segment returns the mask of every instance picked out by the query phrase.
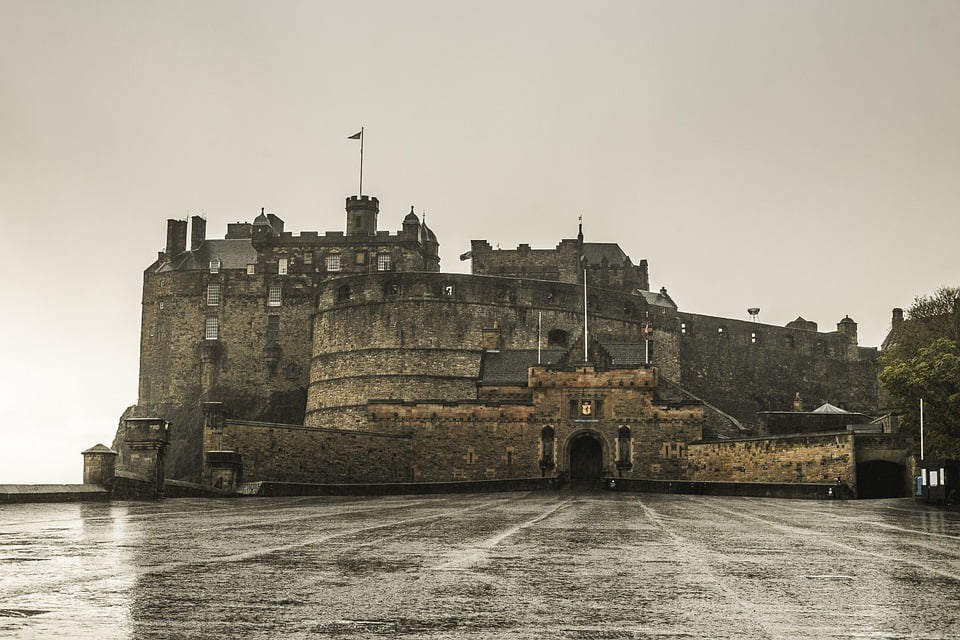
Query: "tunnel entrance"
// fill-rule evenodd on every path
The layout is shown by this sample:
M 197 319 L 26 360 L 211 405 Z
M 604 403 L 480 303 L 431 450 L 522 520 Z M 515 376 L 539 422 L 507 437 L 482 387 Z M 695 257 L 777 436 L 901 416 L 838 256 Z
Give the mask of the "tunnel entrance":
M 887 461 L 869 461 L 857 465 L 857 497 L 862 499 L 877 498 L 891 498 L 907 496 L 906 470 L 905 466 Z
M 570 477 L 571 481 L 584 480 L 600 480 L 602 471 L 602 447 L 599 441 L 589 435 L 580 435 L 572 440 L 570 446 Z

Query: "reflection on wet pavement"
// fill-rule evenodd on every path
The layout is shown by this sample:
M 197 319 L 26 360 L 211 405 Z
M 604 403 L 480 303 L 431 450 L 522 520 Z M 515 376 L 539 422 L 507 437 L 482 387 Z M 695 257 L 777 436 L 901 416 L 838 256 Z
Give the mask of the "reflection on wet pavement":
M 45 638 L 504 638 L 663 638 L 957 638 L 960 631 L 960 514 L 931 509 L 908 500 L 826 502 L 612 493 L 547 492 L 445 496 L 207 500 L 169 500 L 153 503 L 11 505 L 0 507 L 0 637 Z

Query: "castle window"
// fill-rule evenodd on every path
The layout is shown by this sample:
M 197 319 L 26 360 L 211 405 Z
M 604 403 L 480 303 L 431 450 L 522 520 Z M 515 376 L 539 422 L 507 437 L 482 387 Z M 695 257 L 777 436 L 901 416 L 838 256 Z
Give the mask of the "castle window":
M 219 340 L 219 318 L 215 316 L 207 316 L 205 319 L 205 330 L 204 334 L 205 340 Z
M 384 288 L 383 290 L 385 296 L 397 296 L 400 294 L 401 290 L 400 284 L 395 282 L 389 282 L 384 284 Z
M 355 255 L 355 263 L 358 265 L 365 265 L 367 260 L 367 253 L 364 251 L 358 251 Z
M 756 331 L 752 331 L 751 333 L 750 340 L 751 344 L 758 344 L 761 342 L 761 338 L 760 333 Z
M 454 290 L 454 289 L 453 285 L 449 284 L 448 285 L 444 285 L 443 290 L 443 295 L 448 297 L 453 296 Z
M 247 266 L 246 271 L 247 275 L 255 275 L 256 270 L 256 266 L 255 263 L 249 263 L 251 264 L 247 264 Z
M 686 322 L 681 322 L 680 329 L 680 333 L 683 335 L 691 335 L 692 331 L 692 327 L 690 323 Z
M 632 442 L 631 435 L 631 429 L 627 426 L 621 426 L 618 431 L 618 466 L 626 466 L 631 464 L 632 455 L 631 446 Z
M 217 306 L 220 304 L 221 292 L 221 285 L 218 283 L 212 283 L 207 285 L 206 298 L 206 304 L 209 306 Z
M 377 267 L 378 271 L 387 271 L 391 270 L 391 256 L 388 254 L 379 254 L 377 257 Z
M 351 296 L 351 288 L 347 285 L 341 285 L 337 290 L 336 295 L 336 299 L 338 303 L 342 303 L 348 301 Z
M 278 275 L 288 275 L 288 258 L 280 258 L 278 261 Z
M 337 272 L 341 270 L 341 256 L 338 254 L 333 254 L 326 257 L 326 270 L 332 272 Z
M 276 314 L 271 314 L 267 316 L 267 342 L 275 342 L 279 340 L 280 326 L 280 316 Z
M 791 349 L 795 349 L 795 340 L 793 336 L 787 335 L 784 340 L 784 344 L 786 348 Z
M 542 454 L 540 464 L 542 468 L 554 468 L 554 443 L 555 433 L 553 428 L 548 426 L 543 428 L 541 432 L 541 446 Z
M 559 329 L 553 329 L 548 332 L 548 347 L 568 347 L 569 334 L 566 331 Z
M 303 254 L 303 263 L 306 264 L 312 264 L 313 262 L 313 253 L 308 251 Z
M 269 286 L 268 295 L 268 306 L 281 306 L 281 286 L 278 284 L 273 284 Z
M 209 260 L 209 273 L 214 274 L 218 274 L 221 266 L 221 262 L 219 259 Z
M 721 326 L 722 327 L 718 327 L 717 332 L 718 338 L 726 338 L 726 332 L 725 327 Z

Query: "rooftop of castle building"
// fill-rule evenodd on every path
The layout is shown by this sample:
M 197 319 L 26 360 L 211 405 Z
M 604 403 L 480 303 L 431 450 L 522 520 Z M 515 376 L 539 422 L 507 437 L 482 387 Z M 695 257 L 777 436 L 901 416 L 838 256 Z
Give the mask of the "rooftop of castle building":
M 649 305 L 653 305 L 676 309 L 678 308 L 676 304 L 669 296 L 664 293 L 653 292 L 638 289 L 634 292 L 644 298 L 644 299 Z
M 248 264 L 257 262 L 257 251 L 252 245 L 249 239 L 214 239 L 205 241 L 198 249 L 175 256 L 171 261 L 162 265 L 157 273 L 171 271 L 205 270 L 209 269 L 211 261 L 218 260 L 222 269 L 245 269 Z
M 481 367 L 481 385 L 486 386 L 526 386 L 528 382 L 528 370 L 530 366 L 559 364 L 566 353 L 566 349 L 540 349 L 538 362 L 538 350 L 534 349 L 527 350 L 491 351 L 484 352 Z
M 610 359 L 609 364 L 614 367 L 619 368 L 629 368 L 640 367 L 644 365 L 646 361 L 646 348 L 644 344 L 640 343 L 632 343 L 601 340 L 600 345 Z
M 617 243 L 584 243 L 583 248 L 583 254 L 586 261 L 587 265 L 601 265 L 605 262 L 610 265 L 622 265 L 628 258 L 627 254 L 623 251 Z

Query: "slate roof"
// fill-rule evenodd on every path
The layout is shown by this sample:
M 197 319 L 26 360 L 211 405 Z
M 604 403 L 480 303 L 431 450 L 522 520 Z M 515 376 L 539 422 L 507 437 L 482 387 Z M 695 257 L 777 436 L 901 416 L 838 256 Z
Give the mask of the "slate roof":
M 481 367 L 481 384 L 485 386 L 526 386 L 528 382 L 528 367 L 537 365 L 537 349 L 528 350 L 492 351 L 484 352 Z M 541 365 L 553 365 L 558 364 L 567 351 L 564 349 L 542 349 L 541 354 Z
M 649 305 L 653 305 L 667 307 L 673 309 L 677 309 L 676 303 L 669 297 L 657 292 L 646 291 L 637 289 L 635 293 L 643 297 Z
M 617 367 L 626 368 L 642 366 L 645 364 L 646 354 L 646 349 L 644 344 L 617 342 L 611 342 L 601 341 L 601 346 L 610 359 L 610 365 Z
M 608 264 L 613 265 L 623 265 L 628 256 L 622 250 L 617 243 L 584 243 L 583 248 L 583 253 L 588 265 L 600 265 L 605 257 Z
M 174 257 L 172 261 L 162 266 L 157 272 L 195 270 L 209 270 L 209 262 L 216 259 L 220 261 L 222 269 L 245 269 L 248 264 L 257 263 L 257 252 L 252 245 L 249 238 L 241 239 L 221 239 L 207 240 L 195 251 L 189 251 Z

